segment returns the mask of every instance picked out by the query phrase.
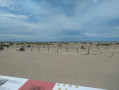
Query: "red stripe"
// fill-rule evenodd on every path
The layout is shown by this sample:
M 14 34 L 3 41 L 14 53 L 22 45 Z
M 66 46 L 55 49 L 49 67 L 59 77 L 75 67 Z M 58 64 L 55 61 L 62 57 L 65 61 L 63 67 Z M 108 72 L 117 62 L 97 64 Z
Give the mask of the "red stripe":
M 56 83 L 51 82 L 47 82 L 34 80 L 29 80 L 20 88 L 18 89 L 21 90 L 53 90 L 54 87 Z

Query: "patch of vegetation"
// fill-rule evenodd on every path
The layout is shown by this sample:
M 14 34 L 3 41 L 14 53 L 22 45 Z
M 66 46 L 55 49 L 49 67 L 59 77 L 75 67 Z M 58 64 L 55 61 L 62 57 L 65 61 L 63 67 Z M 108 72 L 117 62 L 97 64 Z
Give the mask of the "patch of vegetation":
M 0 49 L 0 51 L 4 50 L 4 47 L 1 46 Z
M 111 43 L 104 43 L 100 44 L 100 43 L 97 45 L 104 46 L 109 46 L 113 44 Z
M 25 48 L 23 47 L 18 50 L 20 51 L 25 51 Z
M 91 45 L 94 44 L 90 42 L 89 44 Z
M 27 47 L 31 47 L 29 44 Z
M 6 47 L 11 47 L 8 45 L 6 45 Z
M 9 45 L 1 44 L 3 45 L 0 45 L 2 47 L 9 47 Z
M 79 42 L 74 42 L 76 44 Z
M 115 43 L 115 45 L 119 45 L 119 43 Z
M 101 44 L 97 44 L 94 46 L 99 46 Z
M 85 47 L 83 46 L 81 46 L 81 49 L 85 49 Z
M 10 46 L 14 45 L 14 42 L 10 42 L 9 44 Z
M 68 42 L 60 42 L 60 44 L 67 45 L 70 43 Z
M 58 46 L 61 47 L 62 45 L 63 44 L 59 43 Z
M 83 44 L 88 44 L 85 42 L 80 42 Z

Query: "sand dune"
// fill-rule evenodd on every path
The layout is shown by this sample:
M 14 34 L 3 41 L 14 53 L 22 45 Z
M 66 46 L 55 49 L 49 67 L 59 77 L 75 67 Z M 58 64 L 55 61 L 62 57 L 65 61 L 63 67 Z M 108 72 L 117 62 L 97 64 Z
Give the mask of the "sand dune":
M 42 46 L 34 46 L 31 52 L 31 48 L 26 48 L 26 51 L 22 52 L 18 51 L 20 47 L 12 46 L 14 47 L 5 48 L 5 50 L 1 51 L 0 52 L 0 75 L 12 76 L 16 77 L 27 78 L 38 80 L 53 82 L 65 83 L 91 87 L 107 89 L 112 90 L 118 90 L 119 88 L 119 46 L 116 46 L 116 49 L 112 48 L 115 46 L 111 46 L 106 49 L 102 46 L 98 50 L 96 46 L 92 46 L 90 50 L 90 52 L 87 56 L 88 49 L 88 45 L 83 45 L 87 48 L 85 49 L 80 49 L 81 45 L 76 44 L 70 45 L 65 45 L 61 48 L 57 47 L 57 46 L 58 45 L 50 46 L 49 52 L 47 46 L 44 47 L 44 50 Z M 57 48 L 59 48 L 58 53 L 57 52 Z M 68 48 L 68 51 L 66 51 L 66 48 Z M 78 49 L 78 54 L 77 51 L 77 47 Z

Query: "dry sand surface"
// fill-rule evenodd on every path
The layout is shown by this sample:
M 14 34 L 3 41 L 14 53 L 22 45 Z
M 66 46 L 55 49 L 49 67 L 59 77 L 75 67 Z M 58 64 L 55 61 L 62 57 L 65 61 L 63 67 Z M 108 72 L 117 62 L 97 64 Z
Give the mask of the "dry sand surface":
M 119 90 L 119 46 L 116 46 L 116 49 L 112 48 L 115 46 L 111 46 L 106 49 L 104 47 L 100 47 L 98 50 L 95 46 L 90 49 L 90 54 L 88 55 L 84 55 L 87 53 L 87 49 L 84 50 L 80 49 L 78 50 L 78 54 L 76 48 L 78 48 L 78 46 L 76 45 L 69 45 L 65 46 L 61 49 L 60 47 L 57 54 L 57 48 L 51 46 L 49 52 L 47 50 L 49 49 L 45 47 L 43 51 L 42 45 L 40 51 L 36 46 L 31 52 L 31 48 L 27 48 L 26 51 L 22 52 L 18 51 L 18 48 L 16 47 L 11 48 L 13 47 L 8 48 L 8 51 L 6 48 L 4 51 L 0 51 L 0 75 L 3 75 L 17 77 L 26 78 L 44 81 L 55 82 L 71 84 L 83 86 L 93 87 L 97 88 L 101 88 L 111 90 Z M 68 49 L 67 53 L 66 51 L 66 46 Z

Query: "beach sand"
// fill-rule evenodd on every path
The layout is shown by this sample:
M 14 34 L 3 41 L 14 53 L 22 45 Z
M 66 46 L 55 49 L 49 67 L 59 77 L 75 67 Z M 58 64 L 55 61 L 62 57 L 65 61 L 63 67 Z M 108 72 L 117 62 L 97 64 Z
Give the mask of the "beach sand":
M 11 47 L 7 49 L 9 50 L 5 49 L 4 51 L 0 51 L 0 75 L 10 76 L 17 77 L 32 79 L 37 80 L 62 83 L 77 85 L 90 87 L 107 89 L 110 90 L 119 90 L 119 47 L 118 45 L 115 50 L 113 47 L 115 46 L 111 46 L 106 49 L 103 47 L 101 47 L 98 49 L 94 46 L 91 47 L 89 55 L 86 55 L 88 50 L 88 49 L 82 49 L 78 49 L 78 54 L 76 48 L 79 48 L 79 45 L 67 45 L 67 46 L 63 46 L 63 49 L 59 48 L 57 54 L 57 47 L 54 47 L 50 46 L 49 53 L 47 47 L 44 48 L 44 51 L 41 45 L 38 49 L 36 45 L 31 52 L 31 48 L 26 48 L 26 51 L 22 52 L 18 51 L 19 48 L 18 48 L 14 46 L 13 48 Z M 68 48 L 68 51 L 66 51 L 66 47 Z M 87 44 L 87 46 L 85 45 L 86 48 L 89 46 Z M 39 50 L 40 47 L 40 52 Z

